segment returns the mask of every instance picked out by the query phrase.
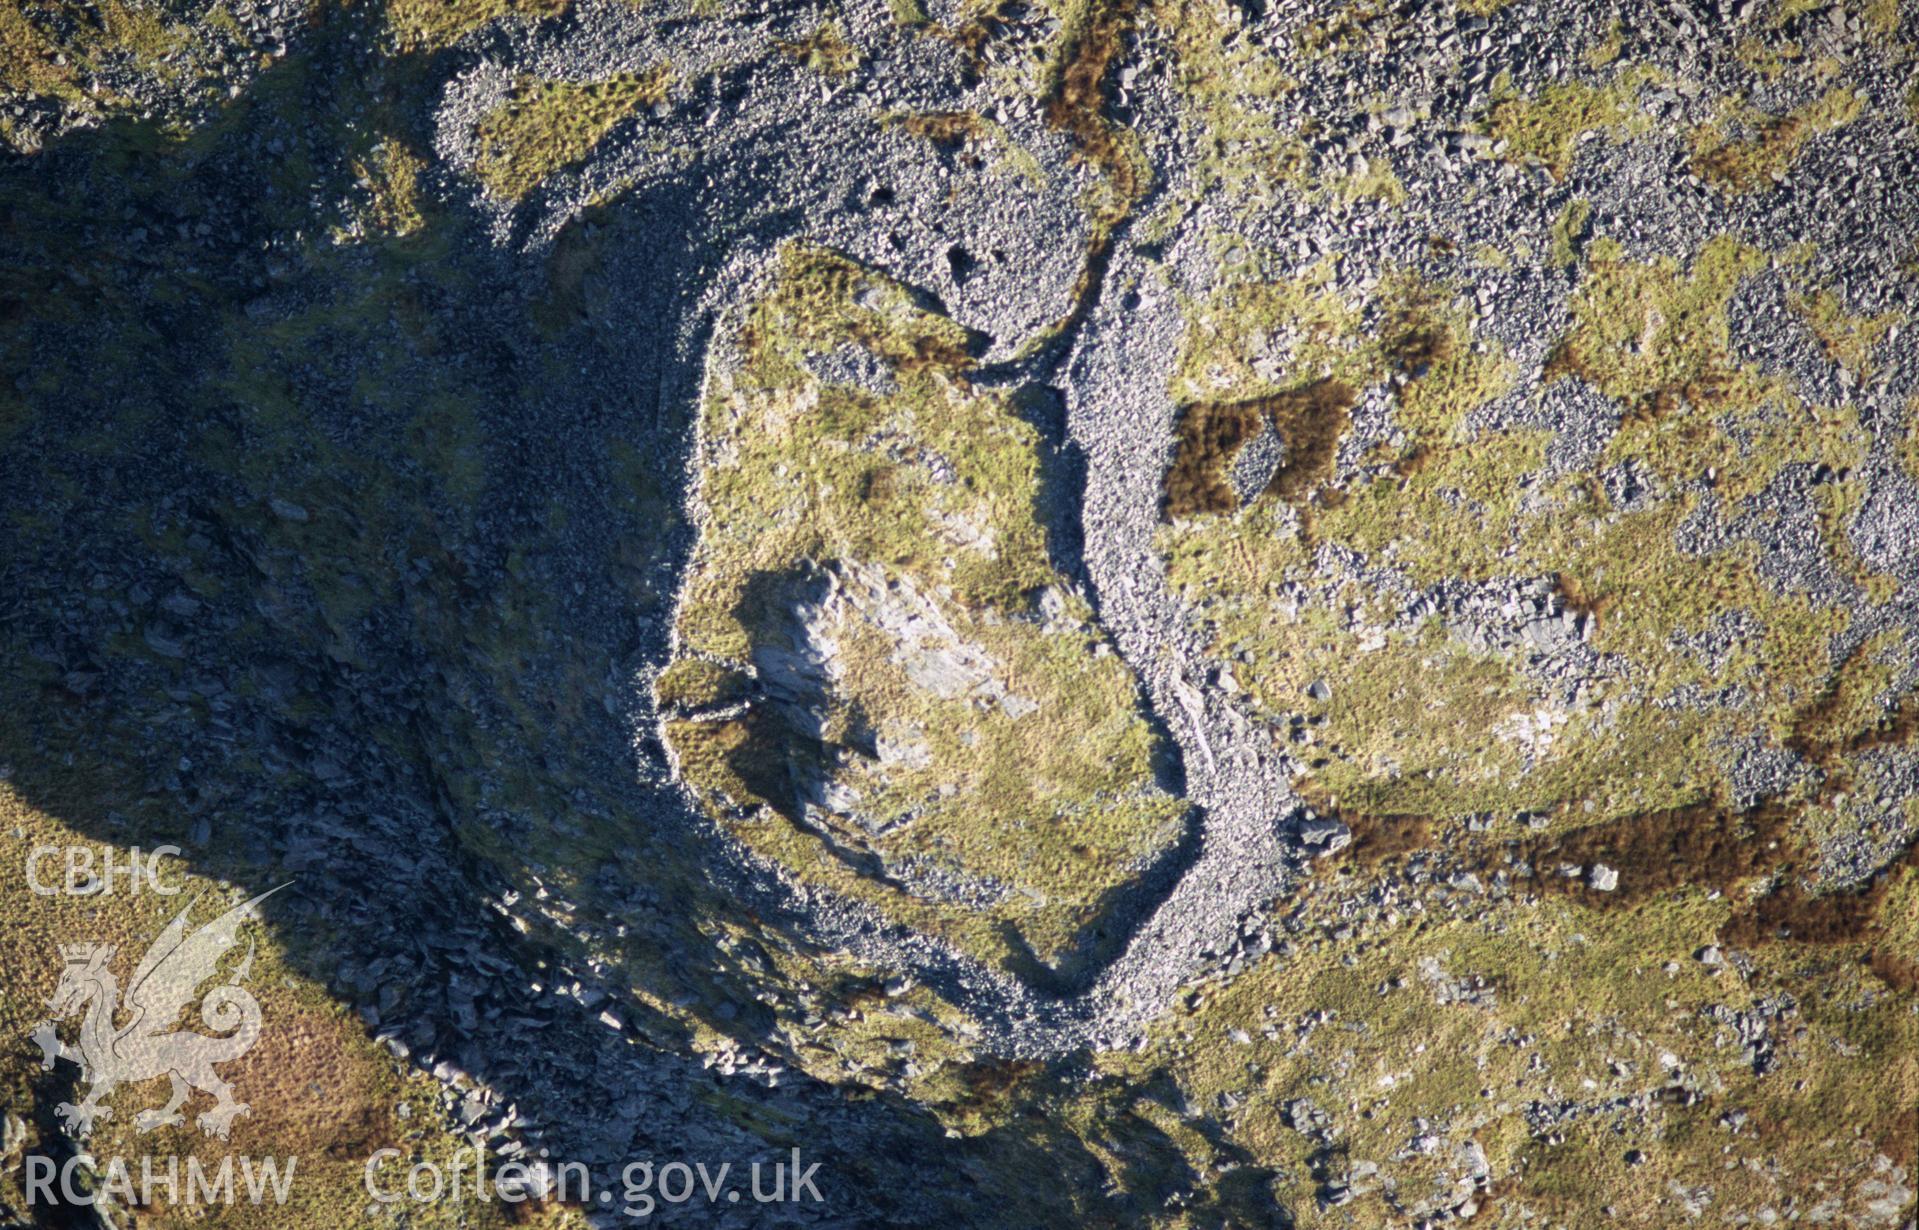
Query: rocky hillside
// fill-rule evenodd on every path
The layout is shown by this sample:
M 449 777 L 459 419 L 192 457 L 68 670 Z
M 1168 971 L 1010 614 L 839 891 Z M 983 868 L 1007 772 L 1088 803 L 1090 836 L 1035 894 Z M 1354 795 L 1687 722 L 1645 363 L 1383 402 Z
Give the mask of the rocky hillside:
M 0 0 L 0 1063 L 0 1225 L 966 1227 L 1911 1226 L 1919 1171 L 1919 552 L 1919 11 L 1909 0 L 1405 0 Z M 237 1034 L 217 998 L 160 999 L 144 976 L 193 927 L 283 884 L 199 953 L 259 1016 Z M 139 1189 L 140 1168 L 297 1156 L 283 1201 Z M 412 1165 L 485 1172 L 516 1200 L 403 1195 Z M 217 1066 L 243 1113 L 163 1059 L 221 1036 L 248 1040 Z M 162 846 L 160 881 L 86 877 Z M 666 1182 L 671 1164 L 732 1167 L 731 1185 Z M 746 1186 L 754 1164 L 790 1180 L 777 1202 Z

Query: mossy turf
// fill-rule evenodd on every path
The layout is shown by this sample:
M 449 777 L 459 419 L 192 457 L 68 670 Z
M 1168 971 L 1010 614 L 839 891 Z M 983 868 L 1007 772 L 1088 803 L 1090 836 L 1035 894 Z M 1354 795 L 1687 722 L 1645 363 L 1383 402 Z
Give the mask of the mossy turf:
M 1704 179 L 1731 192 L 1748 193 L 1770 190 L 1783 180 L 1809 141 L 1851 123 L 1861 115 L 1865 102 L 1863 96 L 1848 88 L 1835 88 L 1801 107 L 1775 118 L 1734 107 L 1718 124 L 1705 126 L 1693 134 L 1695 171 Z M 1751 134 L 1739 138 L 1727 135 L 1728 128 L 1736 124 Z
M 519 200 L 553 172 L 579 163 L 615 126 L 639 110 L 662 102 L 673 77 L 664 65 L 644 72 L 585 82 L 521 79 L 500 106 L 480 121 L 476 134 L 478 148 L 473 171 L 493 194 L 505 200 Z
M 837 23 L 825 22 L 816 27 L 805 38 L 779 43 L 779 50 L 808 68 L 834 78 L 846 77 L 857 68 L 861 60 L 858 50 L 848 42 Z
M 1531 428 L 1472 430 L 1468 416 L 1506 388 L 1513 374 L 1496 350 L 1474 340 L 1474 321 L 1432 287 L 1390 278 L 1362 313 L 1303 282 L 1227 284 L 1189 314 L 1188 359 L 1173 377 L 1174 396 L 1206 396 L 1187 411 L 1189 425 L 1218 421 L 1217 407 L 1307 378 L 1390 388 L 1393 435 L 1331 472 L 1322 446 L 1287 453 L 1289 465 L 1314 460 L 1316 496 L 1295 507 L 1267 498 L 1240 509 L 1220 478 L 1249 431 L 1205 434 L 1192 425 L 1168 475 L 1171 524 L 1162 535 L 1174 586 L 1205 608 L 1219 650 L 1269 715 L 1306 712 L 1324 721 L 1307 764 L 1318 796 L 1362 812 L 1443 813 L 1585 806 L 1613 814 L 1695 802 L 1726 786 L 1719 747 L 1744 736 L 1780 741 L 1841 670 L 1827 648 L 1849 623 L 1848 609 L 1780 592 L 1761 578 L 1753 542 L 1741 536 L 1704 555 L 1677 546 L 1681 525 L 1707 507 L 1734 518 L 1790 466 L 1855 469 L 1865 455 L 1854 412 L 1804 403 L 1787 384 L 1735 359 L 1728 339 L 1727 304 L 1741 281 L 1769 267 L 1764 255 L 1724 237 L 1707 243 L 1691 262 L 1630 260 L 1604 235 L 1591 239 L 1570 305 L 1573 327 L 1553 348 L 1544 379 L 1576 378 L 1624 410 L 1592 473 L 1554 472 L 1545 464 L 1551 433 Z M 1396 569 L 1414 585 L 1533 576 L 1554 586 L 1569 620 L 1589 620 L 1584 636 L 1605 657 L 1606 671 L 1571 697 L 1528 676 L 1522 656 L 1468 644 L 1435 620 L 1410 629 L 1326 572 L 1316 544 L 1331 543 Z M 1867 600 L 1889 600 L 1893 585 L 1859 566 L 1845 536 L 1858 500 L 1837 483 L 1821 502 L 1834 564 L 1856 578 Z M 1616 509 L 1595 480 L 1602 468 L 1625 465 L 1647 476 L 1654 498 Z M 1737 611 L 1755 630 L 1715 663 L 1683 647 Z M 1723 705 L 1659 704 L 1683 688 L 1739 699 Z M 1290 584 L 1303 594 L 1276 615 L 1276 593 Z M 1843 344 L 1860 335 L 1834 324 L 1828 303 L 1825 327 Z M 1329 701 L 1304 698 L 1314 679 L 1330 683 Z M 1867 362 L 1870 341 L 1838 353 Z
M 1019 395 L 984 391 L 969 384 L 972 338 L 899 285 L 828 251 L 787 248 L 774 288 L 748 311 L 736 335 L 736 361 L 718 371 L 706 396 L 700 486 L 704 528 L 691 569 L 678 630 L 688 652 L 662 679 L 661 696 L 718 698 L 712 667 L 759 677 L 758 693 L 744 715 L 668 727 L 685 776 L 723 814 L 745 807 L 735 831 L 800 874 L 856 894 L 998 961 L 1032 960 L 1062 968 L 1084 960 L 1108 901 L 1181 834 L 1184 808 L 1155 785 L 1156 740 L 1140 714 L 1133 680 L 1050 562 L 1040 485 L 1041 438 L 1021 416 Z M 858 384 L 818 373 L 830 365 L 866 372 Z
M 554 18 L 564 15 L 570 7 L 570 0 L 386 0 L 384 11 L 389 31 L 398 47 L 406 52 L 430 52 L 451 45 L 467 34 L 502 18 L 533 20 Z
M 1818 1196 L 1834 1216 L 1864 1217 L 1892 1165 L 1912 1166 L 1911 1106 L 1919 1095 L 1919 1020 L 1847 942 L 1766 947 L 1738 967 L 1699 961 L 1736 908 L 1730 898 L 1681 887 L 1621 909 L 1598 911 L 1560 899 L 1487 903 L 1456 896 L 1441 913 L 1382 910 L 1354 919 L 1336 903 L 1404 881 L 1367 875 L 1309 892 L 1299 903 L 1290 948 L 1167 1022 L 1145 1055 L 1111 1060 L 1124 1070 L 1165 1063 L 1193 1102 L 1279 1171 L 1277 1193 L 1304 1226 L 1388 1225 L 1449 1212 L 1494 1225 L 1577 1223 L 1602 1206 L 1615 1219 L 1653 1227 L 1691 1224 L 1686 1208 L 1703 1189 L 1716 1216 L 1730 1221 Z M 1907 901 L 1886 897 L 1887 924 L 1904 925 Z
M 1496 142 L 1499 157 L 1543 165 L 1555 180 L 1564 180 L 1571 170 L 1580 141 L 1589 132 L 1603 132 L 1618 141 L 1650 131 L 1651 121 L 1638 106 L 1637 97 L 1641 85 L 1659 79 L 1660 73 L 1642 66 L 1621 69 L 1601 85 L 1571 79 L 1546 86 L 1532 97 L 1517 94 L 1508 83 L 1494 83 L 1495 100 L 1488 116 L 1487 133 Z

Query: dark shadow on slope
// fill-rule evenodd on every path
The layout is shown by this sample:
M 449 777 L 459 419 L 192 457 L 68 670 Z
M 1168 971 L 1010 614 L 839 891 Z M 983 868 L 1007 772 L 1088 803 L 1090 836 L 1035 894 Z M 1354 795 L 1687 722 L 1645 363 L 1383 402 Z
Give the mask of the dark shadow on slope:
M 547 258 L 490 251 L 460 209 L 431 217 L 423 234 L 337 249 L 292 238 L 308 217 L 311 174 L 335 185 L 353 151 L 324 148 L 351 115 L 387 116 L 394 137 L 427 148 L 424 118 L 458 55 L 424 61 L 382 90 L 361 83 L 372 14 L 331 8 L 292 56 L 184 147 L 139 122 L 115 121 L 0 169 L 6 473 L 0 534 L 0 645 L 12 666 L 1 683 L 0 749 L 12 790 L 92 838 L 125 846 L 178 842 L 195 870 L 253 888 L 297 878 L 265 911 L 295 961 L 428 1067 L 443 1061 L 503 1090 L 561 1157 L 669 1156 L 690 1138 L 741 1151 L 785 1145 L 788 1132 L 741 1124 L 800 1123 L 838 1215 L 854 1225 L 1133 1224 L 1141 1206 L 1102 1193 L 1102 1166 L 1072 1134 L 1034 1117 L 953 1142 L 926 1112 L 886 1096 L 859 1102 L 793 1073 L 779 1089 L 720 1079 L 683 1057 L 685 1026 L 625 998 L 626 1027 L 610 1031 L 584 1006 L 527 987 L 591 972 L 563 933 L 509 927 L 498 904 L 537 876 L 606 918 L 625 918 L 660 951 L 660 996 L 690 995 L 713 1026 L 759 1041 L 716 1009 L 752 989 L 698 925 L 703 911 L 750 919 L 711 880 L 721 841 L 685 810 L 643 742 L 636 775 L 627 681 L 665 655 L 671 595 L 692 534 L 676 510 L 702 325 L 693 314 L 705 234 L 769 241 L 790 218 L 753 237 L 695 177 L 625 201 L 605 222 L 614 240 L 660 253 L 646 278 L 596 272 L 590 252 L 553 292 Z M 534 337 L 527 316 L 556 293 L 567 301 L 551 336 Z M 762 918 L 768 943 L 805 946 L 798 919 Z M 1163 1139 L 1149 1146 L 1169 1168 L 1182 1154 Z M 545 865 L 562 843 L 574 866 Z
M 1093 920 L 1084 927 L 1074 948 L 1051 965 L 1041 959 L 1012 926 L 1003 927 L 1000 932 L 1012 954 L 1007 967 L 1028 986 L 1053 1000 L 1070 1000 L 1088 992 L 1129 945 L 1141 926 L 1148 921 L 1198 857 L 1204 828 L 1201 810 L 1189 807 L 1178 841 L 1163 851 L 1137 877 L 1105 891 L 1089 912 Z
M 1039 433 L 1041 439 L 1039 463 L 1040 486 L 1034 513 L 1044 531 L 1049 563 L 1091 602 L 1095 599 L 1084 569 L 1084 533 L 1081 518 L 1087 471 L 1083 449 L 1068 436 L 1066 400 L 1063 391 L 1050 385 L 1024 385 L 1015 390 L 1008 400 L 1012 410 Z
M 1179 840 L 1160 854 L 1139 877 L 1104 893 L 1075 949 L 1054 964 L 1042 960 L 1012 926 L 1000 930 L 1012 956 L 1008 969 L 1037 992 L 1060 1001 L 1084 993 L 1125 949 L 1140 926 L 1171 891 L 1197 856 L 1204 823 L 1196 808 L 1187 814 Z M 1038 432 L 1040 487 L 1034 513 L 1044 532 L 1050 566 L 1085 597 L 1099 620 L 1099 595 L 1085 570 L 1083 511 L 1088 468 L 1082 447 L 1068 433 L 1066 396 L 1061 389 L 1044 383 L 1017 386 L 1008 400 L 1012 410 Z M 1161 716 L 1142 693 L 1136 708 L 1153 733 L 1152 767 L 1157 788 L 1175 797 L 1185 796 L 1186 778 L 1180 746 Z
M 752 634 L 750 651 L 759 687 L 742 712 L 716 720 L 676 722 L 674 735 L 683 768 L 745 806 L 762 804 L 821 842 L 826 852 L 854 873 L 909 897 L 918 895 L 913 887 L 890 872 L 877 851 L 853 844 L 822 821 L 832 780 L 851 757 L 876 758 L 877 749 L 860 741 L 872 734 L 856 703 L 836 692 L 828 652 L 810 622 L 833 590 L 831 571 L 810 564 L 790 570 L 756 572 L 748 578 L 730 615 Z M 1197 813 L 1189 810 L 1178 838 L 1133 879 L 1107 890 L 1093 906 L 1075 944 L 1050 963 L 1040 958 L 1013 923 L 997 928 L 1011 955 L 1007 969 L 1034 991 L 1059 1001 L 1088 991 L 1196 858 L 1202 829 Z M 1153 763 L 1157 785 L 1167 790 L 1168 766 L 1177 766 L 1177 746 L 1160 730 Z M 1154 716 L 1142 704 L 1140 714 L 1150 722 Z
M 92 1203 L 75 1203 L 65 1199 L 69 1190 L 85 1196 L 92 1190 L 86 1177 L 92 1170 L 77 1163 L 80 1149 L 63 1134 L 56 1112 L 58 1105 L 82 1100 L 75 1066 L 63 1061 L 32 1080 L 30 1108 L 24 1117 L 34 1131 L 36 1142 L 24 1150 L 21 1160 L 22 1175 L 30 1179 L 43 1167 L 50 1169 L 52 1180 L 45 1189 L 28 1191 L 29 1203 L 25 1213 L 29 1223 L 50 1230 L 100 1230 L 111 1225 Z M 5 1202 L 0 1202 L 0 1215 L 8 1212 Z

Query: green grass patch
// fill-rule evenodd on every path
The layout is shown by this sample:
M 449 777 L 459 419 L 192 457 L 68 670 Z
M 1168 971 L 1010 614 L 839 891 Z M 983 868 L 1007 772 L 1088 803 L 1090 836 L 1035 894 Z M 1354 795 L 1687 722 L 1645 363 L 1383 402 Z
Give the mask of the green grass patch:
M 995 961 L 1072 965 L 1099 945 L 1095 930 L 1109 899 L 1180 832 L 1185 808 L 1153 784 L 1157 742 L 1140 715 L 1133 677 L 1092 625 L 1090 611 L 1053 570 L 1039 513 L 1041 442 L 1012 395 L 970 385 L 972 337 L 899 284 L 828 251 L 795 245 L 785 250 L 777 284 L 747 311 L 706 396 L 700 487 L 705 529 L 694 557 L 678 628 L 689 657 L 669 668 L 660 692 L 704 699 L 730 668 L 759 679 L 746 714 L 720 722 L 676 722 L 668 730 L 684 774 L 746 840 L 810 879 L 866 899 Z M 859 384 L 820 375 L 834 366 L 869 371 Z
M 1783 116 L 1771 117 L 1741 109 L 1712 125 L 1703 126 L 1693 134 L 1693 169 L 1701 178 L 1733 193 L 1751 193 L 1769 190 L 1782 181 L 1808 142 L 1821 134 L 1841 128 L 1858 118 L 1864 107 L 1863 95 L 1842 86 Z M 1752 134 L 1742 138 L 1729 137 L 1726 130 L 1733 121 L 1742 125 Z
M 507 201 L 519 200 L 552 173 L 579 163 L 613 127 L 642 108 L 661 104 L 673 79 L 670 70 L 662 64 L 644 72 L 584 82 L 522 78 L 502 104 L 480 121 L 476 134 L 479 149 L 473 171 L 494 195 Z

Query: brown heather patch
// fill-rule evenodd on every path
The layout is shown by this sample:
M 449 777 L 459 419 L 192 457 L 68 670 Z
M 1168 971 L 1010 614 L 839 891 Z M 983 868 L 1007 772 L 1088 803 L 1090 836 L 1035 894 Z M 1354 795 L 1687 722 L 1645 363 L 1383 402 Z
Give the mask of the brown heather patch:
M 1808 895 L 1795 883 L 1785 883 L 1758 899 L 1750 909 L 1734 915 L 1721 930 L 1722 939 L 1733 946 L 1748 947 L 1784 940 L 1818 944 L 1832 944 L 1860 940 L 1870 929 L 1880 894 L 1877 887 L 1884 882 L 1876 877 L 1871 887 L 1861 891 Z
M 1392 463 L 1392 469 L 1397 478 L 1408 479 L 1414 477 L 1426 469 L 1433 459 L 1433 450 L 1424 444 L 1417 444 Z
M 1541 384 L 1545 385 L 1570 376 L 1578 376 L 1590 382 L 1592 378 L 1581 362 L 1576 352 L 1566 341 L 1562 340 L 1553 347 L 1542 367 Z
M 1072 329 L 1091 307 L 1110 263 L 1114 231 L 1145 195 L 1151 173 L 1131 132 L 1105 118 L 1105 83 L 1136 20 L 1140 0 L 1091 0 L 1076 21 L 1069 22 L 1053 70 L 1053 79 L 1045 97 L 1045 117 L 1049 126 L 1072 135 L 1081 155 L 1098 168 L 1105 184 L 1104 200 L 1096 196 L 1089 206 L 1090 238 L 1067 312 L 1040 333 L 1033 344 L 1042 345 Z
M 1769 800 L 1744 811 L 1733 811 L 1713 801 L 1635 814 L 1518 844 L 1518 853 L 1533 867 L 1533 888 L 1568 893 L 1590 904 L 1624 904 L 1677 888 L 1704 885 L 1727 891 L 1742 881 L 1771 871 L 1789 858 L 1787 831 L 1797 809 Z M 1585 878 L 1560 875 L 1561 864 L 1573 864 L 1585 869 L 1599 863 L 1620 871 L 1618 888 L 1608 893 L 1590 888 Z
M 908 114 L 897 121 L 899 127 L 909 134 L 927 141 L 944 150 L 955 150 L 969 141 L 984 139 L 991 135 L 990 130 L 983 119 L 975 113 L 967 111 L 939 111 Z
M 1821 98 L 1786 115 L 1766 120 L 1750 140 L 1712 142 L 1716 131 L 1708 127 L 1695 138 L 1700 149 L 1693 161 L 1693 169 L 1700 177 L 1730 191 L 1746 193 L 1768 190 L 1782 179 L 1808 141 L 1819 134 L 1851 123 L 1863 110 L 1863 98 L 1846 89 L 1836 89 Z
M 1734 914 L 1720 930 L 1723 942 L 1748 948 L 1778 942 L 1825 945 L 1871 942 L 1884 930 L 1880 916 L 1895 877 L 1902 868 L 1919 868 L 1919 840 L 1909 841 L 1902 854 L 1854 889 L 1809 895 L 1793 876 L 1782 877 L 1780 883 L 1746 910 Z M 1893 989 L 1908 992 L 1919 991 L 1919 959 L 1876 942 L 1861 957 L 1865 964 Z
M 1868 956 L 1868 965 L 1882 980 L 1895 989 L 1910 994 L 1919 992 L 1919 960 L 1914 959 L 1876 947 Z M 1915 1126 L 1915 1136 L 1919 1136 L 1919 1126 Z
M 1165 480 L 1165 515 L 1170 519 L 1198 514 L 1232 512 L 1238 501 L 1224 474 L 1241 447 L 1256 436 L 1265 418 L 1257 402 L 1232 403 L 1198 403 L 1187 406 L 1181 414 L 1174 460 Z
M 1349 848 L 1351 857 L 1363 866 L 1375 866 L 1428 846 L 1431 842 L 1432 821 L 1430 817 L 1415 815 L 1380 815 L 1356 814 L 1341 817 L 1351 830 L 1353 841 Z
M 932 25 L 929 32 L 958 48 L 966 55 L 969 67 L 976 74 L 982 71 L 984 64 L 983 49 L 988 42 L 1002 34 L 1010 23 L 1006 12 L 1013 6 L 1013 0 L 995 0 L 956 26 Z
M 1137 0 L 1091 0 L 1082 25 L 1066 34 L 1055 81 L 1045 101 L 1047 123 L 1074 136 L 1083 154 L 1102 170 L 1128 208 L 1144 192 L 1143 171 L 1133 151 L 1126 147 L 1121 128 L 1104 118 L 1105 81 L 1123 51 L 1125 38 L 1136 20 Z
M 1267 400 L 1270 420 L 1286 446 L 1286 458 L 1273 477 L 1268 491 L 1284 500 L 1297 503 L 1331 476 L 1338 442 L 1350 425 L 1350 411 L 1357 399 L 1353 390 L 1337 380 L 1323 379 L 1302 388 Z
M 1725 365 L 1707 363 L 1692 378 L 1681 383 L 1661 385 L 1637 396 L 1623 399 L 1622 426 L 1645 425 L 1660 422 L 1689 407 L 1703 416 L 1726 407 L 1737 373 Z M 1605 379 L 1602 370 L 1587 358 L 1573 341 L 1567 340 L 1555 345 L 1542 368 L 1542 386 L 1567 377 L 1577 377 L 1597 389 L 1605 389 Z
M 1877 685 L 1865 670 L 1874 641 L 1856 646 L 1832 671 L 1819 694 L 1797 711 L 1784 746 L 1817 772 L 1814 787 L 1800 798 L 1768 797 L 1736 810 L 1719 797 L 1631 813 L 1564 831 L 1505 842 L 1467 837 L 1458 847 L 1460 857 L 1472 871 L 1495 872 L 1505 863 L 1500 852 L 1529 864 L 1534 891 L 1570 895 L 1591 906 L 1618 906 L 1682 887 L 1707 886 L 1729 892 L 1740 883 L 1775 875 L 1779 881 L 1763 899 L 1729 923 L 1729 935 L 1748 945 L 1771 937 L 1829 944 L 1860 940 L 1872 931 L 1890 867 L 1876 877 L 1872 888 L 1808 895 L 1793 879 L 1794 869 L 1815 863 L 1818 854 L 1792 828 L 1801 815 L 1850 789 L 1850 760 L 1873 749 L 1906 744 L 1919 735 L 1919 698 L 1910 697 L 1872 721 L 1860 718 L 1860 698 L 1873 696 Z M 1370 867 L 1437 844 L 1435 831 L 1447 817 L 1431 814 L 1342 812 L 1336 798 L 1309 791 L 1307 797 L 1321 812 L 1340 818 L 1353 832 L 1349 860 Z M 1564 577 L 1556 584 L 1568 607 L 1599 618 L 1610 605 L 1610 597 L 1592 598 L 1574 577 Z M 1911 981 L 1914 961 L 1888 952 L 1875 964 L 1895 986 Z M 1586 873 L 1597 863 L 1620 872 L 1618 887 L 1605 893 L 1590 887 Z M 1908 842 L 1905 859 L 1919 868 L 1917 846 Z M 1565 864 L 1580 867 L 1580 876 L 1559 874 Z
M 1171 519 L 1207 512 L 1229 512 L 1238 506 L 1237 498 L 1225 476 L 1240 448 L 1257 435 L 1261 423 L 1270 424 L 1284 442 L 1285 456 L 1265 492 L 1294 505 L 1300 504 L 1331 477 L 1338 443 L 1347 430 L 1356 396 L 1350 387 L 1330 377 L 1284 393 L 1233 403 L 1197 403 L 1187 406 L 1181 416 L 1174 460 L 1166 478 L 1165 513 Z
M 1471 1215 L 1461 1220 L 1482 1225 L 1495 1225 L 1501 1220 L 1499 1210 L 1517 1186 L 1518 1174 L 1508 1174 L 1497 1178 L 1476 1196 L 1476 1207 Z
M 939 371 L 955 377 L 976 365 L 976 359 L 966 348 L 937 336 L 919 335 L 911 338 L 904 352 L 881 329 L 864 320 L 854 319 L 847 322 L 846 331 L 857 342 L 880 356 L 891 359 L 896 373 L 902 378 L 929 371 Z
M 1449 332 L 1433 322 L 1421 305 L 1398 315 L 1391 323 L 1384 353 L 1392 369 L 1396 372 L 1415 377 L 1431 366 L 1449 359 L 1454 353 L 1453 337 Z
M 1616 600 L 1617 594 L 1593 595 L 1577 576 L 1563 574 L 1555 578 L 1554 589 L 1567 609 L 1591 619 L 1596 627 L 1603 626 L 1604 617 Z
M 1775 873 L 1778 879 L 1769 892 L 1729 918 L 1720 932 L 1724 943 L 1744 948 L 1781 941 L 1828 946 L 1871 942 L 1883 929 L 1881 913 L 1897 872 L 1903 867 L 1919 868 L 1919 840 L 1909 841 L 1900 855 L 1855 889 L 1809 894 L 1793 872 L 1815 856 L 1789 830 L 1804 806 L 1814 806 L 1849 788 L 1848 758 L 1875 748 L 1905 744 L 1919 733 L 1919 707 L 1908 701 L 1871 726 L 1841 735 L 1826 734 L 1845 711 L 1846 683 L 1866 649 L 1862 643 L 1839 665 L 1822 694 L 1799 714 L 1786 746 L 1823 773 L 1816 795 L 1801 805 L 1770 798 L 1738 813 L 1712 801 L 1636 814 L 1516 845 L 1513 851 L 1532 865 L 1534 889 L 1571 895 L 1591 906 L 1618 906 L 1681 887 L 1708 886 L 1729 892 L 1740 882 Z M 1430 820 L 1415 816 L 1347 817 L 1354 834 L 1354 856 L 1362 862 L 1376 863 L 1427 845 Z M 1891 988 L 1919 992 L 1919 958 L 1874 942 L 1861 959 Z M 1605 894 L 1591 888 L 1585 876 L 1565 877 L 1557 871 L 1564 863 L 1589 868 L 1598 862 L 1620 871 L 1619 887 Z M 1493 866 L 1476 844 L 1470 857 L 1481 871 Z
M 826 21 L 802 39 L 778 42 L 777 47 L 783 54 L 808 68 L 831 77 L 843 77 L 854 71 L 862 60 L 857 49 L 847 42 L 836 23 Z
M 390 1083 L 362 1037 L 355 1047 L 348 1033 L 360 1034 L 358 1027 L 337 1013 L 289 1006 L 272 1008 L 256 1046 L 223 1073 L 250 1108 L 249 1114 L 236 1122 L 235 1138 L 271 1144 L 274 1149 L 310 1158 L 322 1156 L 339 1161 L 362 1161 L 380 1148 L 398 1144 L 385 1095 L 390 1095 Z
M 1040 1061 L 1028 1059 L 1014 1059 L 988 1056 L 967 1062 L 958 1069 L 957 1075 L 964 1093 L 949 1107 L 954 1110 L 980 1112 L 993 1108 L 1042 1071 L 1044 1066 Z
M 1849 706 L 1846 684 L 1851 670 L 1870 642 L 1862 642 L 1840 665 L 1817 700 L 1797 717 L 1786 747 L 1829 774 L 1828 790 L 1843 789 L 1844 757 L 1880 747 L 1903 745 L 1919 733 L 1919 705 L 1910 695 L 1873 725 L 1839 737 L 1828 732 Z
M 1565 893 L 1593 905 L 1621 905 L 1675 888 L 1704 884 L 1724 889 L 1769 871 L 1786 860 L 1785 834 L 1793 809 L 1769 802 L 1744 812 L 1733 812 L 1715 803 L 1704 802 L 1684 807 L 1652 810 L 1590 825 L 1569 832 L 1500 843 L 1472 840 L 1460 849 L 1471 870 L 1490 873 L 1504 865 L 1496 850 L 1526 861 L 1533 869 L 1528 885 L 1535 891 Z M 1343 821 L 1353 833 L 1348 858 L 1362 866 L 1375 866 L 1433 846 L 1439 819 L 1426 815 L 1345 813 L 1323 805 L 1318 809 Z M 1573 864 L 1585 869 L 1599 863 L 1620 871 L 1619 887 L 1610 893 L 1590 889 L 1585 877 L 1561 876 L 1561 864 Z
M 877 464 L 865 473 L 860 481 L 858 496 L 862 503 L 883 508 L 902 496 L 904 486 L 902 479 L 903 467 L 889 462 Z
M 1817 796 L 1803 805 L 1770 798 L 1738 812 L 1714 800 L 1638 813 L 1560 833 L 1503 844 L 1506 852 L 1531 866 L 1527 885 L 1537 892 L 1561 894 L 1594 908 L 1619 908 L 1681 888 L 1715 888 L 1729 895 L 1739 884 L 1776 875 L 1776 885 L 1746 908 L 1736 910 L 1720 929 L 1721 942 L 1746 949 L 1779 942 L 1826 946 L 1868 944 L 1860 959 L 1890 987 L 1907 993 L 1919 991 L 1919 958 L 1874 941 L 1885 929 L 1880 917 L 1895 876 L 1904 867 L 1919 868 L 1919 838 L 1908 842 L 1901 854 L 1858 887 L 1827 893 L 1808 893 L 1794 872 L 1814 855 L 1790 830 L 1801 811 L 1843 789 L 1843 779 L 1830 771 Z M 1371 868 L 1433 846 L 1433 816 L 1341 814 L 1329 806 L 1320 809 L 1346 823 L 1354 836 L 1347 862 Z M 1795 749 L 1822 764 L 1839 748 L 1853 751 L 1905 741 L 1919 726 L 1910 706 L 1885 723 L 1827 746 Z M 1472 840 L 1462 850 L 1467 867 L 1482 874 L 1500 867 L 1491 844 Z M 1600 863 L 1619 872 L 1618 887 L 1605 893 L 1591 887 L 1587 872 Z M 1581 868 L 1578 876 L 1560 874 L 1566 864 Z

